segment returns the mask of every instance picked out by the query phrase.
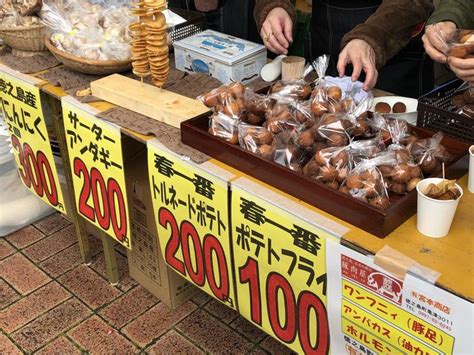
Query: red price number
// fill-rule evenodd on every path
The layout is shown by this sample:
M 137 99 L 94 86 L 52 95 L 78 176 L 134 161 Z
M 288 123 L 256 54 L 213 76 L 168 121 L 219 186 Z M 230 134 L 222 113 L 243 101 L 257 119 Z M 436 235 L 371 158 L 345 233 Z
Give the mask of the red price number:
M 124 197 L 121 188 L 115 179 L 109 178 L 106 183 L 100 171 L 94 167 L 89 171 L 81 159 L 75 157 L 74 162 L 74 174 L 79 178 L 83 179 L 83 183 L 79 198 L 79 209 L 80 213 L 93 222 L 97 222 L 103 229 L 107 231 L 111 224 L 116 239 L 122 242 L 126 240 L 127 232 L 127 220 Z M 87 202 L 92 194 L 92 206 Z
M 201 243 L 198 233 L 193 225 L 187 221 L 183 221 L 179 227 L 173 214 L 167 208 L 161 207 L 158 214 L 160 226 L 170 230 L 170 236 L 165 249 L 165 258 L 168 264 L 184 276 L 188 275 L 193 282 L 200 287 L 204 286 L 206 279 L 215 297 L 222 301 L 228 300 L 229 294 L 229 279 L 226 258 L 222 247 L 218 239 L 214 236 L 210 234 L 206 234 Z M 180 247 L 183 257 L 183 261 L 179 260 L 175 255 Z M 214 263 L 216 263 L 219 275 L 214 274 Z M 195 253 L 191 256 L 191 248 Z
M 294 342 L 297 336 L 305 354 L 327 354 L 329 351 L 329 328 L 326 309 L 324 304 L 318 296 L 308 291 L 303 291 L 299 295 L 297 300 L 291 286 L 285 277 L 276 272 L 271 272 L 268 276 L 266 282 L 266 302 L 270 326 L 275 334 L 282 342 L 290 344 Z M 249 293 L 252 321 L 261 326 L 262 326 L 262 305 L 259 274 L 259 267 L 256 260 L 249 258 L 244 266 L 239 268 L 240 283 L 249 285 Z M 279 309 L 278 301 L 281 296 L 284 304 L 284 309 Z M 311 314 L 314 313 L 316 324 L 310 324 Z M 310 328 L 316 329 L 316 334 L 310 334 Z M 280 317 L 281 310 L 285 315 Z
M 24 184 L 29 188 L 33 187 L 34 190 L 39 197 L 46 196 L 47 199 L 52 206 L 58 206 L 58 193 L 53 174 L 50 164 L 45 154 L 41 151 L 37 151 L 35 154 L 29 144 L 25 142 L 23 146 L 16 136 L 12 135 L 12 145 L 18 153 L 21 168 L 20 169 L 20 175 Z

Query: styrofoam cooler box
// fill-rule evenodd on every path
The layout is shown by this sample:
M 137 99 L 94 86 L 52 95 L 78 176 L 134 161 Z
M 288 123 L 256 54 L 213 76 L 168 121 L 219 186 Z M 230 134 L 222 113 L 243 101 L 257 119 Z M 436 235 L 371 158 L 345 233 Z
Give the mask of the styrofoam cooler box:
M 211 30 L 207 30 L 200 33 L 174 43 L 176 69 L 191 73 L 206 73 L 226 84 L 239 81 L 247 83 L 258 78 L 261 68 L 266 64 L 267 58 L 267 52 L 265 46 Z

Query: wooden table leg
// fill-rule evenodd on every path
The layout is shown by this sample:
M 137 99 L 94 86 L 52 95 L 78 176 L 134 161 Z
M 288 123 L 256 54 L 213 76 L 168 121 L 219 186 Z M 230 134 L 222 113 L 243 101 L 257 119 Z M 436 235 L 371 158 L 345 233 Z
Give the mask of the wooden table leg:
M 116 259 L 116 255 L 114 247 L 115 243 L 113 239 L 105 234 L 106 233 L 101 232 L 101 236 L 104 252 L 104 256 L 106 265 L 107 273 L 107 277 L 112 286 L 116 286 L 119 281 L 119 276 Z
M 52 112 L 52 119 L 55 132 L 58 141 L 67 187 L 68 187 L 64 198 L 70 203 L 66 203 L 68 212 L 67 216 L 71 219 L 74 225 L 82 259 L 83 262 L 88 265 L 91 263 L 92 256 L 89 243 L 88 234 L 86 230 L 86 223 L 78 214 L 76 207 L 72 178 L 72 173 L 70 169 L 69 157 L 67 153 L 67 144 L 64 132 L 64 125 L 62 115 L 62 110 L 60 101 L 48 95 L 45 95 L 50 105 Z

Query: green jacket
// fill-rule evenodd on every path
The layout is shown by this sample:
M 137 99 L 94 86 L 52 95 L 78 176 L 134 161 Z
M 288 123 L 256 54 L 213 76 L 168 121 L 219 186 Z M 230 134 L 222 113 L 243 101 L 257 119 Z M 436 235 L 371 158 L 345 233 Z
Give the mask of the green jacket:
M 432 24 L 445 21 L 451 21 L 455 23 L 459 29 L 474 29 L 474 0 L 441 0 L 440 4 L 438 8 L 432 15 L 428 21 L 428 24 Z

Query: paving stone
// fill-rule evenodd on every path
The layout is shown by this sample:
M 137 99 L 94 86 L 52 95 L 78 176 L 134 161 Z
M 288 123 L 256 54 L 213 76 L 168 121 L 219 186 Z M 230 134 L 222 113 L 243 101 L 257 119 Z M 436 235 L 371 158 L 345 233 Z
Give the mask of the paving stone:
M 196 292 L 196 295 L 191 298 L 191 301 L 197 305 L 199 306 L 203 306 L 204 305 L 212 299 L 208 294 L 203 291 L 198 289 Z
M 15 289 L 10 286 L 5 280 L 1 279 L 0 280 L 0 309 L 2 309 L 6 307 L 12 303 L 18 300 L 21 296 L 17 293 Z
M 32 352 L 42 347 L 50 341 L 88 316 L 91 312 L 89 309 L 76 299 L 73 298 L 65 302 L 41 316 L 12 334 L 12 339 L 27 352 Z
M 46 235 L 50 235 L 62 229 L 71 224 L 71 222 L 64 217 L 58 212 L 53 214 L 35 223 L 33 225 Z
M 97 316 L 93 316 L 69 332 L 70 337 L 83 348 L 87 350 L 89 354 L 134 354 L 138 353 L 138 349 L 122 335 L 108 325 Z
M 242 354 L 248 352 L 254 346 L 243 337 L 225 324 L 219 321 L 201 309 L 187 317 L 176 326 L 178 330 L 200 347 L 206 351 L 212 353 Z
M 152 308 L 123 328 L 123 332 L 133 341 L 143 347 L 151 343 L 158 338 L 174 325 L 181 320 L 196 308 L 195 304 L 188 302 L 173 310 L 169 308 L 161 302 Z
M 37 229 L 30 225 L 17 231 L 13 233 L 8 235 L 6 238 L 9 242 L 17 248 L 20 249 L 24 248 L 44 238 L 46 234 L 44 234 Z
M 61 336 L 34 354 L 39 355 L 76 355 L 80 355 L 81 351 L 74 345 L 74 343 L 64 336 Z
M 293 351 L 274 338 L 270 336 L 267 336 L 260 344 L 259 346 L 265 350 L 272 354 L 295 354 Z
M 15 355 L 21 355 L 22 353 L 19 348 L 15 346 L 11 340 L 7 338 L 4 334 L 0 333 L 0 354 Z
M 152 355 L 173 354 L 191 355 L 194 354 L 204 354 L 204 352 L 194 345 L 189 341 L 174 330 L 170 330 L 170 331 L 161 337 L 157 343 L 149 348 L 147 352 Z
M 139 284 L 130 277 L 127 258 L 117 252 L 115 252 L 118 271 L 119 273 L 119 281 L 118 288 L 125 292 Z M 102 275 L 105 278 L 107 278 L 107 273 L 105 260 L 104 253 L 100 253 L 95 257 L 90 266 L 92 268 Z
M 76 243 L 42 262 L 38 265 L 51 276 L 55 278 L 71 270 L 75 267 L 79 266 L 82 262 L 81 256 L 80 254 L 79 245 Z
M 238 316 L 230 325 L 230 327 L 238 331 L 242 335 L 254 343 L 258 343 L 268 335 L 242 316 Z
M 126 294 L 118 298 L 112 303 L 100 311 L 99 314 L 117 328 L 120 328 L 134 319 L 144 312 L 149 308 L 160 301 L 140 285 Z
M 252 350 L 251 350 L 249 354 L 254 355 L 268 355 L 268 352 L 257 346 L 258 347 L 256 347 Z
M 32 261 L 37 262 L 42 261 L 67 248 L 78 241 L 75 232 L 75 227 L 71 225 L 51 235 L 32 245 L 28 247 L 23 250 L 24 254 L 28 256 Z
M 16 251 L 7 241 L 0 238 L 0 260 L 1 260 L 7 257 L 16 253 Z
M 81 265 L 65 274 L 57 280 L 64 285 L 68 289 L 77 297 L 79 298 L 92 308 L 95 309 L 113 301 L 117 297 L 122 294 L 122 292 L 108 283 L 108 282 L 85 265 Z
M 64 301 L 72 295 L 57 283 L 58 282 L 53 281 L 31 293 L 6 309 L 0 313 L 0 326 L 5 332 L 10 333 L 34 319 L 43 313 L 51 309 Z
M 46 274 L 39 269 L 25 257 L 19 253 L 17 253 L 1 261 L 0 262 L 0 276 L 12 286 L 20 293 L 24 295 L 42 286 L 51 280 Z
M 215 299 L 212 299 L 204 308 L 220 320 L 227 324 L 228 324 L 238 317 L 239 313 Z
M 55 278 L 63 274 L 77 266 L 82 265 L 82 258 L 80 254 L 79 244 L 76 243 L 56 254 L 49 258 L 43 261 L 39 264 L 41 268 L 45 271 L 51 276 Z M 99 238 L 89 235 L 89 244 L 92 257 L 98 254 L 102 251 L 102 244 Z

